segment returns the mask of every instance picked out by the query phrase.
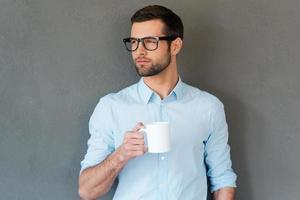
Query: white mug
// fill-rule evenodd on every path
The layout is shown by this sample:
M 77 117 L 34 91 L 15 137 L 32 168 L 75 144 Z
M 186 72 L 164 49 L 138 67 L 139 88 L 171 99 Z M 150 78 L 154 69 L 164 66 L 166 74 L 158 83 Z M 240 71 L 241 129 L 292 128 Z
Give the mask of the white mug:
M 171 148 L 170 139 L 170 133 L 169 122 L 155 122 L 144 125 L 146 126 L 138 131 L 146 132 L 146 137 L 148 148 L 148 152 L 151 153 L 162 153 L 169 152 Z

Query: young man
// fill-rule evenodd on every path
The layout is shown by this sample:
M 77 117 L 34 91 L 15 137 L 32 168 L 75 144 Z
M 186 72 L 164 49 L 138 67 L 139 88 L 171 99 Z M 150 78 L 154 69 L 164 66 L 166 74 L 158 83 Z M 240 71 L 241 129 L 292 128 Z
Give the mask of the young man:
M 155 5 L 146 7 L 136 12 L 132 18 L 131 37 L 123 40 L 128 51 L 132 52 L 132 57 L 135 63 L 137 73 L 142 77 L 139 82 L 116 93 L 109 94 L 101 98 L 90 119 L 89 127 L 91 136 L 88 142 L 88 149 L 84 159 L 81 163 L 82 167 L 79 179 L 79 194 L 82 199 L 95 199 L 109 191 L 116 178 L 118 179 L 118 185 L 114 196 L 114 200 L 157 200 L 161 199 L 170 200 L 207 200 L 207 178 L 209 181 L 210 189 L 215 200 L 233 200 L 236 176 L 231 167 L 230 152 L 228 144 L 228 132 L 223 105 L 215 96 L 183 83 L 178 75 L 176 57 L 182 48 L 183 38 L 183 25 L 179 17 L 170 10 L 164 7 Z M 167 153 L 156 154 L 147 152 L 147 148 L 144 142 L 144 138 L 139 129 L 143 127 L 143 124 L 157 121 L 169 121 L 171 131 L 171 151 Z

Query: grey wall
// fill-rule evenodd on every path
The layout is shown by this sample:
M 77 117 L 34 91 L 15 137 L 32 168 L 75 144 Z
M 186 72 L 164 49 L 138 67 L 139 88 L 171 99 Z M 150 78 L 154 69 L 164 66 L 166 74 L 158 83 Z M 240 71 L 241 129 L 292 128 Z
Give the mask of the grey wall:
M 136 9 L 148 4 L 157 3 L 153 1 L 114 0 L 110 1 L 92 0 L 0 0 L 0 199 L 22 200 L 57 199 L 77 199 L 77 179 L 81 161 L 85 153 L 88 136 L 88 120 L 99 98 L 105 94 L 118 90 L 138 80 L 129 55 L 124 49 L 121 39 L 129 34 L 130 27 L 129 18 Z M 299 152 L 300 138 L 300 108 L 299 104 L 300 92 L 300 37 L 299 14 L 300 4 L 298 0 L 210 0 L 200 1 L 194 0 L 176 1 L 166 0 L 158 3 L 168 6 L 181 16 L 186 28 L 184 49 L 179 58 L 179 64 L 182 80 L 215 94 L 224 102 L 230 129 L 230 140 L 233 164 L 238 176 L 237 200 L 267 200 L 298 199 L 300 184 L 300 156 Z M 111 193 L 103 199 L 111 199 Z

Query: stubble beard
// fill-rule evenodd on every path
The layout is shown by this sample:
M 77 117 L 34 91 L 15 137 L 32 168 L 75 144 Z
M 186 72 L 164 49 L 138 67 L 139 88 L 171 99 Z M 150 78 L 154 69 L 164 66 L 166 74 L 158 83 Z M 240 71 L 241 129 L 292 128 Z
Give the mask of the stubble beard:
M 169 54 L 166 59 L 163 62 L 154 64 L 152 62 L 150 67 L 144 66 L 146 65 L 142 65 L 138 66 L 135 62 L 135 67 L 137 72 L 139 76 L 144 77 L 154 76 L 162 72 L 163 71 L 170 65 L 171 61 L 171 57 Z

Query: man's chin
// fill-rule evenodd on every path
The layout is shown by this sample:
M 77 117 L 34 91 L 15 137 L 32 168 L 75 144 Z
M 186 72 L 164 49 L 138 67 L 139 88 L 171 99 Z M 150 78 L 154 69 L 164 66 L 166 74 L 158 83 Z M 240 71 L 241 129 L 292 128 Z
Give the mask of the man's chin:
M 146 66 L 142 65 L 140 66 L 136 65 L 136 67 L 135 67 L 137 72 L 139 76 L 144 77 L 148 77 L 157 75 L 161 73 L 165 68 L 158 70 L 152 67 L 148 68 Z
M 144 71 L 139 68 L 136 68 L 137 74 L 141 77 L 148 77 L 153 75 L 149 72 L 145 71 Z
M 146 71 L 148 72 L 137 70 L 138 75 L 141 77 L 149 77 L 154 76 L 159 74 L 161 72 L 156 72 Z
M 145 66 L 143 65 L 136 65 L 136 68 L 135 66 L 137 74 L 142 77 L 146 77 L 149 76 L 149 72 L 145 70 Z
M 138 75 L 141 77 L 146 77 L 153 76 L 151 74 L 143 72 L 137 71 Z

